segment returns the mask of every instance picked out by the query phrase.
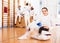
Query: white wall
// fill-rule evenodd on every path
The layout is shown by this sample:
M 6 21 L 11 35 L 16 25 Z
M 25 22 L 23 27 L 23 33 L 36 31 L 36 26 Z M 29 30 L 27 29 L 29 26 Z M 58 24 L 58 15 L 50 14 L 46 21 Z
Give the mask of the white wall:
M 49 14 L 50 14 L 55 25 L 58 24 L 59 27 L 60 25 L 60 14 L 58 14 L 58 9 L 59 11 L 60 9 L 59 9 L 60 5 L 58 5 L 58 2 L 60 1 L 56 0 L 47 0 L 48 4 L 47 5 L 49 6 L 47 6 L 49 10 Z
M 59 14 L 60 10 L 60 0 L 57 0 L 57 17 L 60 18 L 60 12 Z
M 0 27 L 2 27 L 2 0 L 0 0 Z
M 57 12 L 57 0 L 47 0 L 48 3 L 47 6 L 49 10 L 49 14 L 54 17 L 56 18 Z

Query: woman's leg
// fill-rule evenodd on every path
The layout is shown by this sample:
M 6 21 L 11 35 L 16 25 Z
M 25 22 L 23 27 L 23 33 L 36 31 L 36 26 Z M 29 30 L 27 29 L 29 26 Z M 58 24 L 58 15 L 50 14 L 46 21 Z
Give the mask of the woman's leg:
M 46 28 L 43 26 L 39 28 L 39 34 L 43 33 L 42 32 L 42 30 L 47 31 L 49 31 L 49 28 Z

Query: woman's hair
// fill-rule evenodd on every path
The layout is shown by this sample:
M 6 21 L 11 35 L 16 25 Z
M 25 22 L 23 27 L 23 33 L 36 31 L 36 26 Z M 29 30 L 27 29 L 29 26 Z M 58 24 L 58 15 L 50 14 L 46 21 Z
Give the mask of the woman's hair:
M 28 3 L 26 3 L 26 6 L 28 6 Z
M 46 9 L 47 11 L 49 10 L 45 7 L 41 8 L 44 9 Z

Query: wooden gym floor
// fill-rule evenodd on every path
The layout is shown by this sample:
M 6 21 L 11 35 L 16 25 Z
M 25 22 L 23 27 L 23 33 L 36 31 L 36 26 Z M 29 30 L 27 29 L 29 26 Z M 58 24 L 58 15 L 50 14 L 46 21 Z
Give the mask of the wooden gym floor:
M 25 28 L 4 28 L 0 29 L 0 43 L 60 43 L 58 40 L 57 42 L 57 39 L 55 35 L 55 30 L 53 29 L 54 30 L 50 32 L 52 32 L 52 36 L 50 40 L 44 41 L 37 40 L 33 39 L 23 40 L 18 40 L 18 37 L 22 36 L 25 32 Z M 59 40 L 60 40 L 60 39 L 59 38 Z

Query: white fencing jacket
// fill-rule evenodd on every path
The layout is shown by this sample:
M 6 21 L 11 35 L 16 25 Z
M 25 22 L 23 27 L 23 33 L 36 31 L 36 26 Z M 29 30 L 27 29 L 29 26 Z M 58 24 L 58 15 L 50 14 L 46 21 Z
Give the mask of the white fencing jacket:
M 49 28 L 52 24 L 51 25 L 52 22 L 50 16 L 48 14 L 47 16 L 41 15 L 40 18 L 39 18 L 42 23 L 43 26 L 48 26 Z

